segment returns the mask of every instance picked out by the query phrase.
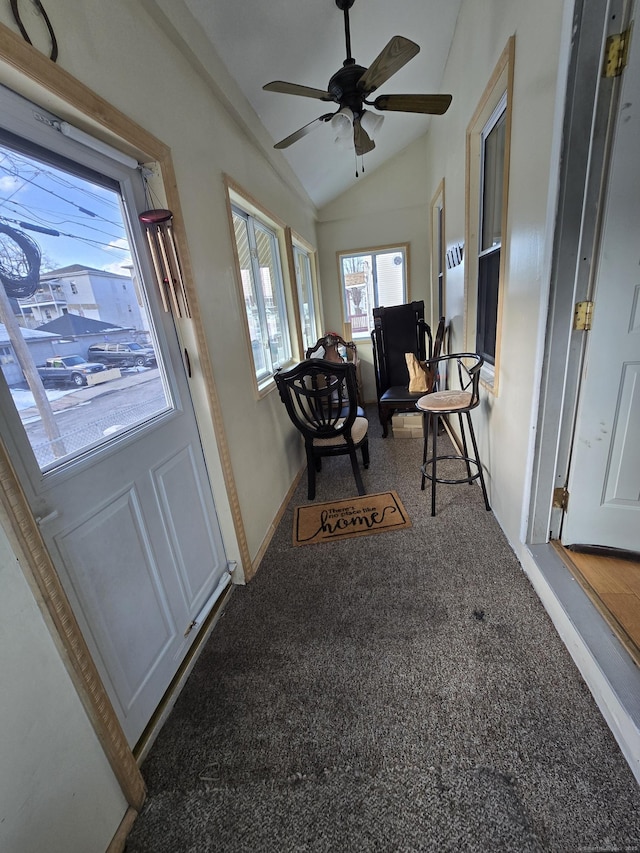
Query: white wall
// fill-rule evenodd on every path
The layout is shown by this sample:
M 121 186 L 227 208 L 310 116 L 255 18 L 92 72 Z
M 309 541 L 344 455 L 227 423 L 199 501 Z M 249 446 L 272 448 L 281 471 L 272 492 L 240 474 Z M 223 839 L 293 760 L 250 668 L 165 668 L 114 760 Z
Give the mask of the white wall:
M 9 853 L 104 853 L 128 807 L 49 634 L 41 614 L 3 531 L 0 529 L 0 675 L 2 685 L 0 706 L 0 851 Z
M 409 238 L 422 254 L 413 253 L 413 297 L 428 300 L 428 253 L 422 248 L 429 239 L 429 205 L 441 180 L 445 179 L 446 246 L 465 242 L 465 131 L 510 35 L 516 36 L 508 232 L 506 242 L 506 291 L 502 330 L 501 368 L 498 397 L 486 393 L 476 420 L 483 460 L 488 468 L 492 508 L 513 546 L 518 550 L 522 515 L 527 502 L 529 453 L 539 381 L 537 370 L 539 328 L 546 312 L 551 246 L 547 239 L 547 210 L 556 193 L 557 164 L 552 157 L 557 96 L 564 91 L 564 83 L 558 76 L 564 4 L 558 0 L 542 0 L 534 5 L 527 0 L 464 0 L 440 91 L 453 94 L 452 106 L 444 116 L 433 119 L 424 144 L 408 151 L 423 154 L 417 165 L 405 152 L 384 168 L 368 176 L 359 187 L 319 211 L 319 248 L 323 274 L 325 312 L 328 322 L 338 323 L 339 304 L 327 290 L 326 268 L 336 250 Z M 462 316 L 464 309 L 463 265 L 447 272 L 447 319 L 453 323 L 452 348 L 460 350 L 464 345 Z M 415 277 L 415 266 L 424 268 L 424 282 Z M 395 194 L 396 186 L 408 187 L 406 195 Z M 392 125 L 390 116 L 382 132 Z

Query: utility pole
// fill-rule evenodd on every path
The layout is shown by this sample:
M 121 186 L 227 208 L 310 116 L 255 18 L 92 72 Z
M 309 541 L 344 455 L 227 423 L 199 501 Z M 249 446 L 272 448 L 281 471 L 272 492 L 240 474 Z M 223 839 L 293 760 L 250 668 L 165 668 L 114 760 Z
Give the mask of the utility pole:
M 21 329 L 12 310 L 10 301 L 3 284 L 0 281 L 0 322 L 5 326 L 10 341 L 34 398 L 35 404 L 40 414 L 45 431 L 50 443 L 51 450 L 57 459 L 66 454 L 66 449 L 44 388 L 43 384 L 28 346 L 22 335 Z

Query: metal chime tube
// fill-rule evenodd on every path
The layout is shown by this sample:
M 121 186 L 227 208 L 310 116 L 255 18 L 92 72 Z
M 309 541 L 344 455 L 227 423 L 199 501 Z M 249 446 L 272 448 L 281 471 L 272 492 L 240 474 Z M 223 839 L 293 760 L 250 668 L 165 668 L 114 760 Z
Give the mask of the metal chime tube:
M 169 297 L 176 317 L 191 317 L 187 295 L 171 222 L 173 218 L 171 211 L 163 209 L 154 209 L 143 212 L 138 217 L 145 228 L 153 265 L 161 293 L 164 310 L 169 312 L 169 303 L 166 292 L 168 289 Z

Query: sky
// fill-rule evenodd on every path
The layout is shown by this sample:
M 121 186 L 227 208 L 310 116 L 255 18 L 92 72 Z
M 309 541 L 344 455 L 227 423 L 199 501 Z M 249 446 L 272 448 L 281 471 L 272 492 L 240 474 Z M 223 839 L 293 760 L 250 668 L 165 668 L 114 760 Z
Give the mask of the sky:
M 38 244 L 42 255 L 41 272 L 74 264 L 78 264 L 125 275 L 130 274 L 126 267 L 131 261 L 117 194 L 111 190 L 20 153 L 15 152 L 0 144 L 0 223 L 24 232 Z M 9 239 L 13 249 L 16 244 L 0 232 L 0 264 Z M 59 237 L 42 233 L 34 228 L 45 228 L 58 232 Z

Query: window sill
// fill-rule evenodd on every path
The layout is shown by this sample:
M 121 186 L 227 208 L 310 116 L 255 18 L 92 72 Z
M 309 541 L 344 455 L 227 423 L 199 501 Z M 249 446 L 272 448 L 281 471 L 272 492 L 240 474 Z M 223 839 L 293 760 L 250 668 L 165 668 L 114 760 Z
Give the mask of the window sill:
M 495 395 L 495 366 L 485 362 L 481 367 L 480 376 L 480 383 L 486 390 Z

